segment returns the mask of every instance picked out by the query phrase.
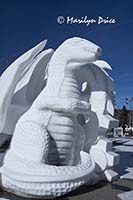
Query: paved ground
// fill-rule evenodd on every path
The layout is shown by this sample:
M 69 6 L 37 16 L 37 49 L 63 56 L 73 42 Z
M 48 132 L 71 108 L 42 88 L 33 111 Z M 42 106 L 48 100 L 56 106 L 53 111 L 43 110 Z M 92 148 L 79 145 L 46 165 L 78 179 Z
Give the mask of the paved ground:
M 133 190 L 133 180 L 120 180 L 119 178 L 119 180 L 112 183 L 101 182 L 98 184 L 94 186 L 84 186 L 68 194 L 63 197 L 57 198 L 60 200 L 118 200 L 117 195 L 118 194 L 132 190 Z M 122 176 L 127 173 L 126 170 L 128 167 L 133 168 L 133 146 L 132 144 L 126 145 L 118 145 L 115 143 L 116 146 L 114 147 L 115 151 L 119 153 L 121 156 L 120 160 L 120 164 L 117 166 L 116 167 L 117 172 L 119 172 L 120 176 Z M 27 198 L 22 198 L 0 190 L 0 197 L 3 198 L 13 200 L 27 200 Z M 9 143 L 6 143 L 5 145 L 0 148 L 0 160 L 2 160 L 2 158 L 4 150 L 5 149 L 7 148 Z M 133 198 L 131 199 L 132 200 L 133 200 Z

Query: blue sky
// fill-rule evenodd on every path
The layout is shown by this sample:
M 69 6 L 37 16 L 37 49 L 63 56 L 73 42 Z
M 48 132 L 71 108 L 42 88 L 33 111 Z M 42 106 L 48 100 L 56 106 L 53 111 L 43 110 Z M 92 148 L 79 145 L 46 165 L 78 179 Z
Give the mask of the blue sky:
M 75 36 L 82 37 L 92 41 L 102 47 L 103 53 L 101 58 L 109 62 L 113 69 L 112 71 L 109 71 L 110 75 L 114 78 L 115 82 L 116 98 L 116 106 L 121 108 L 125 101 L 125 97 L 129 97 L 133 96 L 133 25 L 133 0 L 128 0 L 124 1 L 118 0 L 100 0 L 102 1 L 96 0 L 77 1 L 63 0 L 26 0 L 21 1 L 15 0 L 1 0 L 0 5 L 0 22 L 1 26 L 0 35 L 0 73 L 14 60 L 20 55 L 30 48 L 44 39 L 48 39 L 47 48 L 51 47 L 55 49 L 61 43 L 67 38 Z M 84 24 L 67 24 L 66 22 L 62 24 L 57 23 L 57 16 L 64 16 L 65 20 L 68 16 L 81 19 L 79 18 L 86 16 L 90 19 L 98 19 L 99 16 L 113 18 L 116 20 L 116 24 L 92 24 L 88 26 Z

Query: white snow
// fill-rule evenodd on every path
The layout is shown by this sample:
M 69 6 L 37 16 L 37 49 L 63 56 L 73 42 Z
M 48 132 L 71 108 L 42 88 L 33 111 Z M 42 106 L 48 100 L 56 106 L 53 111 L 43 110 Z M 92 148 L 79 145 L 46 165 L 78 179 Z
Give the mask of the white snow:
M 120 138 L 120 140 L 117 138 L 116 142 L 118 141 L 120 145 L 120 141 L 122 145 L 114 146 L 114 150 L 115 152 L 120 154 L 120 161 L 119 165 L 115 167 L 115 168 L 119 174 L 122 180 L 123 179 L 128 179 L 133 180 L 133 139 L 130 139 Z M 133 197 L 132 198 L 133 200 Z
M 129 168 L 128 167 L 126 171 L 130 173 L 124 174 L 122 177 L 121 175 L 121 179 L 129 179 L 133 180 L 133 167 Z
M 8 199 L 4 198 L 0 198 L 0 200 L 10 200 Z
M 124 145 L 119 145 L 114 147 L 115 151 L 118 152 L 133 152 L 133 146 L 128 146 L 126 145 L 125 147 L 125 143 Z
M 122 193 L 117 195 L 117 197 L 121 200 L 133 200 L 133 190 L 130 190 L 132 191 Z

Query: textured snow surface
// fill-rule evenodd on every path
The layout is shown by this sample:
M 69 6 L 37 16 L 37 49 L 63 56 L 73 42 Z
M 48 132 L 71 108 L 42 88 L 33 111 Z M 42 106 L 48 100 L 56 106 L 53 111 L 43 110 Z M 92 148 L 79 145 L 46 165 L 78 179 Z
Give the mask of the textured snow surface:
M 128 167 L 126 171 L 129 173 L 123 175 L 123 176 L 120 177 L 123 179 L 129 179 L 133 180 L 133 167 L 129 168 Z
M 133 152 L 133 146 L 128 146 L 126 145 L 125 147 L 125 143 L 124 145 L 119 145 L 114 147 L 115 150 L 119 152 Z
M 117 154 L 118 152 L 120 156 L 120 161 L 119 166 L 118 164 L 115 168 L 116 170 L 119 174 L 122 179 L 128 179 L 133 180 L 133 139 L 129 139 L 121 138 L 120 137 L 119 142 L 121 141 L 121 145 L 120 146 L 120 142 L 118 146 L 114 146 L 114 150 Z M 118 140 L 117 138 L 116 143 Z
M 8 199 L 4 198 L 0 198 L 0 200 L 10 200 Z
M 132 139 L 128 141 L 123 145 L 128 145 L 133 147 L 133 139 Z
M 133 200 L 133 190 L 131 191 L 122 193 L 117 195 L 117 197 L 121 200 Z

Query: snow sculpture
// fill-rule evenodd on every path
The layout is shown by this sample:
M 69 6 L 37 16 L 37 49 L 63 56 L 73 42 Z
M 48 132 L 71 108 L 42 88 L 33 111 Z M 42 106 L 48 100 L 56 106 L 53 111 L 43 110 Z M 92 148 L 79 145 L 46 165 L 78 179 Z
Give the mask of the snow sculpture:
M 108 181 L 112 181 L 118 177 L 118 175 L 115 171 L 111 170 L 114 165 L 118 164 L 119 160 L 119 156 L 116 154 L 112 152 L 112 142 L 108 139 L 107 138 L 107 131 L 108 131 L 118 126 L 118 120 L 117 120 L 113 117 L 114 113 L 114 102 L 113 104 L 114 98 L 114 82 L 113 80 L 107 73 L 104 69 L 111 69 L 111 68 L 107 62 L 100 60 L 98 60 L 92 63 L 91 63 L 87 66 L 89 69 L 88 75 L 87 73 L 87 69 L 85 74 L 88 78 L 88 80 L 92 80 L 89 83 L 91 92 L 90 93 L 91 114 L 92 112 L 93 114 L 90 118 L 90 122 L 85 124 L 84 126 L 85 126 L 86 131 L 89 130 L 87 148 L 91 149 L 90 150 L 90 153 L 97 165 L 95 169 L 96 173 L 99 175 L 98 179 L 103 179 L 105 176 Z M 96 126 L 96 121 L 98 120 L 98 126 Z M 97 116 L 97 120 L 96 119 Z
M 73 190 L 84 184 L 90 185 L 95 183 L 105 177 L 110 181 L 113 181 L 114 174 L 111 173 L 109 168 L 118 162 L 118 156 L 112 152 L 111 142 L 104 138 L 98 137 L 99 121 L 98 116 L 95 110 L 91 110 L 89 100 L 91 96 L 91 92 L 96 84 L 96 76 L 93 68 L 101 69 L 97 60 L 101 53 L 101 49 L 96 45 L 84 39 L 78 38 L 71 38 L 62 43 L 53 54 L 48 67 L 47 80 L 46 85 L 36 99 L 32 98 L 33 103 L 30 108 L 21 116 L 16 125 L 10 147 L 4 158 L 4 163 L 1 169 L 2 184 L 4 189 L 21 196 L 37 198 L 52 197 L 60 196 Z M 36 48 L 29 51 L 28 58 L 30 58 Z
M 45 70 L 47 67 L 49 61 L 53 53 L 53 49 L 47 49 L 49 50 L 42 51 L 46 44 L 47 40 L 44 40 L 44 41 L 21 56 L 7 68 L 1 76 L 0 79 L 0 89 L 1 93 L 0 104 L 0 133 L 3 133 L 2 132 L 6 134 L 12 135 L 13 132 L 18 119 L 23 113 L 27 111 L 44 86 Z M 38 82 L 38 78 L 39 76 L 39 80 Z

